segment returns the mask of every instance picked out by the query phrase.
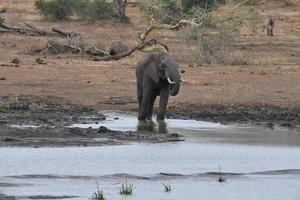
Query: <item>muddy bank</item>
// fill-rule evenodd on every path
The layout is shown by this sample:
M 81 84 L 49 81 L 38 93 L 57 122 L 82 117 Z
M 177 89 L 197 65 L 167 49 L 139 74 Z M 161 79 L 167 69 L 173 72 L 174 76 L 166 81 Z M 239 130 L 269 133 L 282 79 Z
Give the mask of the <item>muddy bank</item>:
M 58 97 L 17 96 L 19 97 L 0 97 L 0 146 L 32 146 L 36 147 L 45 146 L 82 146 L 111 145 L 122 144 L 130 142 L 149 142 L 153 143 L 162 142 L 182 141 L 182 137 L 178 134 L 174 133 L 154 133 L 152 129 L 146 126 L 141 128 L 137 126 L 137 131 L 121 131 L 111 130 L 103 126 L 97 129 L 87 128 L 80 128 L 68 127 L 74 124 L 99 124 L 107 118 L 98 110 L 90 107 L 74 104 Z M 287 127 L 294 127 L 300 124 L 300 108 L 284 107 L 265 105 L 202 105 L 174 104 L 174 103 L 169 106 L 167 113 L 167 118 L 188 119 L 192 119 L 225 123 L 253 123 L 263 125 L 271 128 L 275 125 L 279 125 Z
M 114 131 L 102 126 L 98 129 L 86 128 L 88 129 L 67 127 L 72 124 L 79 123 L 98 123 L 107 118 L 99 111 L 92 108 L 73 104 L 61 98 L 55 97 L 20 96 L 18 97 L 0 97 L 0 146 L 32 146 L 36 147 L 47 146 L 85 146 L 108 145 L 113 145 L 126 143 L 134 141 L 137 142 L 158 142 L 181 141 L 181 137 L 177 134 L 151 134 L 147 131 Z
M 78 197 L 76 196 L 57 196 L 43 195 L 39 195 L 23 196 L 8 196 L 1 194 L 0 195 L 0 199 L 3 200 L 10 200 L 27 199 L 37 200 L 40 199 L 51 199 L 49 200 L 56 199 L 69 199 Z
M 271 128 L 275 125 L 278 125 L 286 127 L 294 127 L 300 125 L 300 107 L 292 106 L 288 107 L 284 107 L 265 104 L 241 105 L 243 104 L 218 104 L 206 105 L 184 104 L 175 104 L 170 106 L 167 112 L 167 118 L 185 118 L 192 119 L 225 123 L 249 123 L 263 125 L 267 126 Z

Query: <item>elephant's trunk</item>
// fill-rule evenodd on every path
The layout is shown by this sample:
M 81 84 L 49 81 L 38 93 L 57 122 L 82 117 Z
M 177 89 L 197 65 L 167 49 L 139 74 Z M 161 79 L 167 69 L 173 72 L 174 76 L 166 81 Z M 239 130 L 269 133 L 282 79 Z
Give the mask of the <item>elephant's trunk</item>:
M 180 86 L 180 81 L 177 82 L 173 84 L 170 84 L 170 91 L 169 92 L 171 96 L 176 96 L 178 94 Z

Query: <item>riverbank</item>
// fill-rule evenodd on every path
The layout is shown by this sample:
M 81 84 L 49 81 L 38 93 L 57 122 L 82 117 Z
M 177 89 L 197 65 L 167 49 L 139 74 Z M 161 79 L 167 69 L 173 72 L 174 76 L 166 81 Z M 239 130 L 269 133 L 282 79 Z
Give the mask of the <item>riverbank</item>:
M 125 131 L 123 130 L 111 130 L 104 126 L 99 126 L 99 128 L 90 128 L 70 127 L 74 124 L 93 124 L 97 125 L 106 120 L 106 116 L 99 110 L 90 106 L 84 106 L 72 103 L 62 98 L 53 97 L 19 96 L 17 97 L 0 97 L 0 110 L 1 114 L 0 119 L 0 146 L 31 146 L 35 147 L 46 146 L 88 146 L 111 145 L 122 144 L 132 142 L 138 142 L 155 143 L 181 141 L 184 139 L 179 134 L 170 132 L 160 127 L 159 128 L 163 130 L 154 131 L 154 123 L 138 124 L 136 130 Z M 272 128 L 276 125 L 291 128 L 299 126 L 300 122 L 299 112 L 299 108 L 288 108 L 263 105 L 258 106 L 216 105 L 207 106 L 201 105 L 195 105 L 177 104 L 171 103 L 167 113 L 167 118 L 174 119 L 192 119 L 217 122 L 225 124 L 232 123 L 256 124 Z M 118 116 L 113 119 L 118 121 Z M 158 126 L 164 126 L 163 123 Z

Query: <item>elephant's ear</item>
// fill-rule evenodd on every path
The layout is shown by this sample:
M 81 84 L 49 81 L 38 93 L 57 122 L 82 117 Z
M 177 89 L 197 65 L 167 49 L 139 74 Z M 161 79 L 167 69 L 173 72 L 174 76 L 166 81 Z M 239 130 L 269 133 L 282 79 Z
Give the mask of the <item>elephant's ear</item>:
M 147 72 L 146 72 L 148 76 L 150 76 L 152 80 L 156 83 L 159 83 L 159 77 L 160 79 L 159 75 L 158 66 L 161 64 L 159 60 L 155 59 L 155 57 L 153 56 L 151 56 L 148 61 L 147 64 L 148 65 L 147 68 Z

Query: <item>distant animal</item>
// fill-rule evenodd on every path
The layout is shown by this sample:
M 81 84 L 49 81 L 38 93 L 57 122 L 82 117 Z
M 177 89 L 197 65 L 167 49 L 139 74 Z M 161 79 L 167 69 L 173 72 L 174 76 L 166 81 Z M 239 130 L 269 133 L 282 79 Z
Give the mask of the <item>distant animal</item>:
M 268 17 L 268 18 L 265 22 L 263 26 L 263 32 L 266 28 L 267 30 L 267 36 L 274 36 L 273 32 L 274 26 L 275 25 L 274 21 L 272 17 Z
M 109 49 L 109 53 L 111 56 L 123 53 L 128 51 L 129 49 L 128 47 L 124 42 L 120 41 L 115 41 L 113 42 L 112 42 Z
M 157 96 L 160 96 L 159 109 L 157 115 L 157 121 L 162 121 L 164 120 L 169 97 L 169 95 L 174 96 L 178 94 L 180 87 L 180 83 L 181 79 L 180 74 L 178 70 L 178 65 L 173 56 L 167 53 L 160 52 L 156 52 L 150 54 L 140 61 L 139 62 L 136 69 L 137 94 L 138 104 L 138 120 L 152 120 L 153 109 L 155 100 L 156 100 Z

